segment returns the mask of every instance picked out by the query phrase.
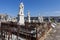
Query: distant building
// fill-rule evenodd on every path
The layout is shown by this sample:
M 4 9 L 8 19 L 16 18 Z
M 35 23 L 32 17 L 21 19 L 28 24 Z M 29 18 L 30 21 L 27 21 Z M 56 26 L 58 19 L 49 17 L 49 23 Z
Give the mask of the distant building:
M 6 14 L 0 14 L 0 21 L 7 21 L 8 17 L 8 15 Z
M 44 16 L 40 16 L 39 15 L 38 20 L 40 23 L 44 22 L 43 17 Z
M 30 17 L 30 22 L 43 22 L 44 20 L 42 16 L 38 16 L 40 17 Z M 25 23 L 28 19 L 27 16 L 26 18 L 25 16 Z

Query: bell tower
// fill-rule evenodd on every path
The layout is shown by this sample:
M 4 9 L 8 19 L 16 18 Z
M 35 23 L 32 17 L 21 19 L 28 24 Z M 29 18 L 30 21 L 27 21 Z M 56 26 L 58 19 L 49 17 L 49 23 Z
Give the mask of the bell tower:
M 31 22 L 30 17 L 30 11 L 28 11 L 28 15 L 27 16 L 29 24 Z
M 20 25 L 24 25 L 24 6 L 23 2 L 21 2 L 19 8 L 18 20 L 18 22 Z

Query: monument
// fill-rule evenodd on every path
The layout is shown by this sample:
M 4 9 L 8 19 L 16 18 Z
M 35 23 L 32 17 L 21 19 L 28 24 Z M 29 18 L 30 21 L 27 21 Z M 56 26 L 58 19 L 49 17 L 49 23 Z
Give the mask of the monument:
M 27 16 L 29 24 L 31 22 L 30 17 L 30 11 L 28 11 L 28 15 Z
M 24 25 L 24 6 L 23 2 L 21 2 L 19 8 L 18 20 L 18 22 L 20 25 Z

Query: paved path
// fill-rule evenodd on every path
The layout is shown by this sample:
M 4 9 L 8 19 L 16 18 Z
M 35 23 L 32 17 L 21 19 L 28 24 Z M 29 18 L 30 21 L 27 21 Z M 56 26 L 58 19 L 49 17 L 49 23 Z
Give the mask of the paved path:
M 57 25 L 55 29 L 52 30 L 50 34 L 49 34 L 45 40 L 60 40 L 60 25 Z

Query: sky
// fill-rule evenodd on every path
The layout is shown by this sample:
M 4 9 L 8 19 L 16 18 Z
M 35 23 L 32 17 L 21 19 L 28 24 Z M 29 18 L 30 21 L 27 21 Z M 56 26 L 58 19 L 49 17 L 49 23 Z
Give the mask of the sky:
M 60 16 L 60 0 L 0 0 L 0 14 L 5 14 L 6 13 L 11 16 L 17 16 L 19 11 L 19 5 L 22 1 L 24 4 L 24 13 L 26 17 L 27 15 L 27 11 L 29 10 L 30 11 L 30 15 L 33 16 Z

